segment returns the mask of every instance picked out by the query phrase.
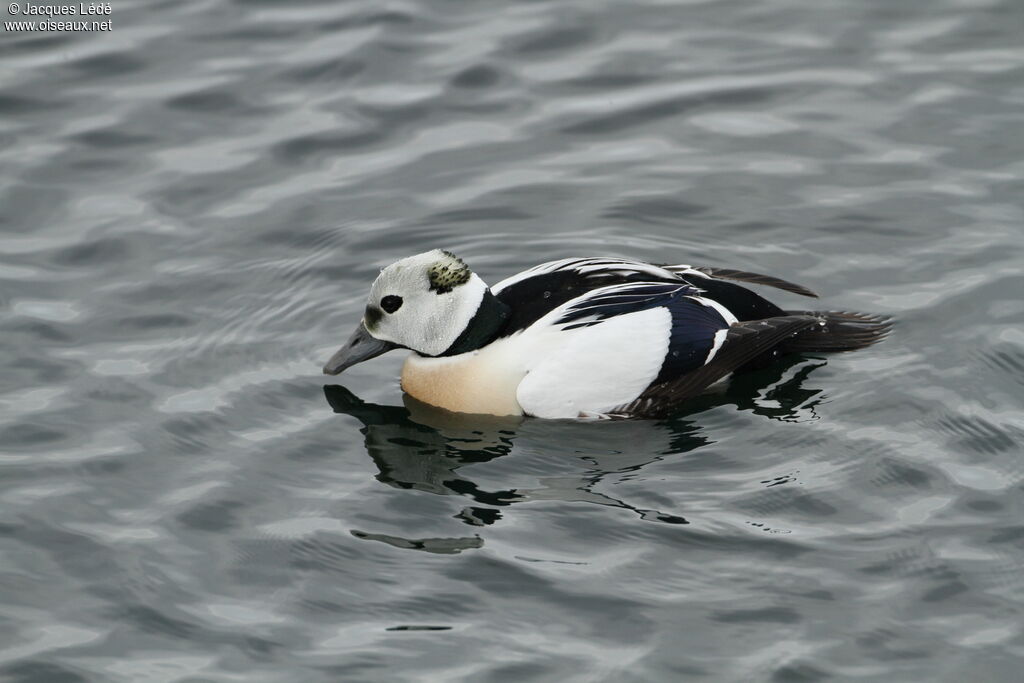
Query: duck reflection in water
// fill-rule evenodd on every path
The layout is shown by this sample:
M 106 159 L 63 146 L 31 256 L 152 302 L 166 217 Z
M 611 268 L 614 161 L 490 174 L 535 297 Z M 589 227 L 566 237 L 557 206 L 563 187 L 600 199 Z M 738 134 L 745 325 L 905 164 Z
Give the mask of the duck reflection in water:
M 467 497 L 476 504 L 465 508 L 456 516 L 469 525 L 485 526 L 501 519 L 501 508 L 520 502 L 551 500 L 597 504 L 630 510 L 645 520 L 671 524 L 689 524 L 681 514 L 642 508 L 594 489 L 605 477 L 639 471 L 650 463 L 672 456 L 680 456 L 715 442 L 698 423 L 697 414 L 725 404 L 775 420 L 796 422 L 818 419 L 814 409 L 821 401 L 820 390 L 802 387 L 811 371 L 826 364 L 822 359 L 793 357 L 766 369 L 734 377 L 725 388 L 690 401 L 687 412 L 667 420 L 551 420 L 452 413 L 403 395 L 404 406 L 387 406 L 364 402 L 341 385 L 324 386 L 325 398 L 336 413 L 349 415 L 361 421 L 367 452 L 379 469 L 378 480 L 396 488 Z M 563 459 L 556 466 L 557 476 L 540 477 L 536 488 L 487 489 L 458 471 L 465 466 L 493 461 L 510 454 L 517 439 L 530 451 L 550 447 L 552 457 Z M 420 542 L 373 536 L 373 540 L 411 547 Z

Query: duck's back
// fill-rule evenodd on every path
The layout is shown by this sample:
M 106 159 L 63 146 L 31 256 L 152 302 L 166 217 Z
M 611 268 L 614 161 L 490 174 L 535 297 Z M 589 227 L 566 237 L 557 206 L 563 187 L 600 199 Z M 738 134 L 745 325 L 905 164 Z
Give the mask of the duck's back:
M 806 311 L 788 312 L 734 281 L 769 286 L 806 296 L 817 296 L 804 287 L 777 278 L 744 271 L 674 265 L 660 266 L 615 258 L 579 258 L 545 263 L 498 283 L 491 291 L 512 310 L 503 335 L 527 338 L 542 333 L 551 337 L 547 347 L 530 349 L 537 357 L 517 389 L 517 400 L 526 414 L 548 417 L 570 417 L 592 413 L 657 416 L 671 412 L 679 403 L 733 372 L 759 366 L 782 352 L 817 350 L 850 350 L 873 344 L 886 334 L 891 324 L 883 318 L 842 313 Z M 582 333 L 572 334 L 583 326 L 590 328 Z
M 660 266 L 632 260 L 601 257 L 565 259 L 544 263 L 505 279 L 491 288 L 492 293 L 512 311 L 503 333 L 507 335 L 521 331 L 564 304 L 594 290 L 611 285 L 642 283 L 688 284 L 701 290 L 702 295 L 723 305 L 740 321 L 761 319 L 785 314 L 781 309 L 754 292 L 738 284 L 710 276 L 714 269 L 698 269 L 685 265 Z M 724 272 L 750 278 L 761 278 L 761 283 L 807 294 L 809 290 L 778 279 L 734 270 Z

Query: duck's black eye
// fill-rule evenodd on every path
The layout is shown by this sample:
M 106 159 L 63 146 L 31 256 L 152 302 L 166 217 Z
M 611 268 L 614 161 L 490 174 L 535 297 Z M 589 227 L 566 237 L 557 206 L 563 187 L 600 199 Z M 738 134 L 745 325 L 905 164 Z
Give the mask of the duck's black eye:
M 387 295 L 381 299 L 380 307 L 389 314 L 391 314 L 398 310 L 402 305 L 403 301 L 401 297 L 393 295 Z

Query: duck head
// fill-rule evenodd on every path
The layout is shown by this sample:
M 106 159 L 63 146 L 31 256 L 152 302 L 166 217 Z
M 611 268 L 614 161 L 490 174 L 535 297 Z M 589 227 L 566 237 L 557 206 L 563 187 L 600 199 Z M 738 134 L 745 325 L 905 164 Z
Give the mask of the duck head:
M 487 321 L 494 320 L 493 307 L 496 301 L 485 283 L 469 269 L 463 261 L 450 252 L 437 249 L 400 260 L 383 269 L 373 284 L 361 322 L 343 347 L 334 354 L 323 367 L 324 374 L 336 375 L 347 368 L 396 348 L 406 348 L 427 356 L 449 355 L 475 348 L 466 342 L 478 341 L 479 334 L 469 335 L 473 340 L 466 340 L 467 332 L 479 327 L 481 309 L 488 310 Z

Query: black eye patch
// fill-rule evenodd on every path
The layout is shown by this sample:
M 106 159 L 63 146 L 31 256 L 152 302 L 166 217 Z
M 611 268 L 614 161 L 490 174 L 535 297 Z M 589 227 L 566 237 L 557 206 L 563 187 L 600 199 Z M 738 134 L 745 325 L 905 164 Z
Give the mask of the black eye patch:
M 398 310 L 402 306 L 403 302 L 401 297 L 393 295 L 387 295 L 381 299 L 380 305 L 383 310 L 389 314 L 391 314 Z

